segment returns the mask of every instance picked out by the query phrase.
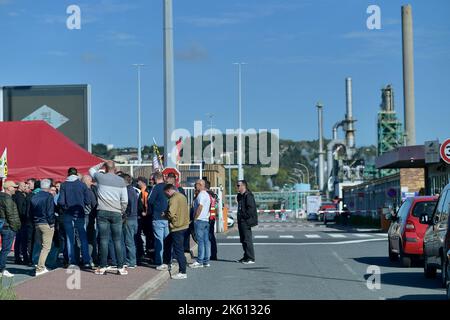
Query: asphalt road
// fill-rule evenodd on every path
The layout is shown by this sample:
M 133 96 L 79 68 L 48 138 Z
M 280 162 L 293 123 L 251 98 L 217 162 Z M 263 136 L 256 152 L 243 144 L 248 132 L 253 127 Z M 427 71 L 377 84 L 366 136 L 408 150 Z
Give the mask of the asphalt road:
M 152 295 L 151 299 L 183 300 L 190 299 L 301 299 L 310 300 L 347 299 L 354 300 L 415 299 L 425 299 L 442 300 L 446 298 L 444 289 L 440 289 L 438 279 L 425 279 L 420 265 L 407 269 L 401 267 L 399 263 L 391 263 L 387 257 L 387 239 L 386 234 L 370 230 L 345 229 L 304 222 L 306 223 L 286 223 L 282 224 L 264 223 L 254 229 L 256 264 L 252 265 L 240 264 L 234 261 L 242 257 L 242 250 L 235 230 L 225 235 L 219 236 L 219 261 L 213 261 L 211 269 L 188 269 L 188 280 L 170 280 Z M 372 279 L 377 278 L 368 267 L 375 266 L 380 272 L 380 289 L 374 288 Z

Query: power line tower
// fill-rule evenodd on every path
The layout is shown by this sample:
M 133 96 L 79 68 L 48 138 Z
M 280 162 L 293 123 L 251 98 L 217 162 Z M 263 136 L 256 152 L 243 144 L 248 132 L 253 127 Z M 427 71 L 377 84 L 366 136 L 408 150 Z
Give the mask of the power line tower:
M 388 85 L 381 89 L 382 94 L 381 95 L 382 98 L 381 109 L 378 113 L 378 121 L 377 125 L 378 133 L 378 156 L 397 148 L 403 145 L 403 134 L 402 125 L 397 117 L 394 104 L 394 91 L 392 85 Z M 379 172 L 382 177 L 396 173 L 396 170 L 384 169 Z

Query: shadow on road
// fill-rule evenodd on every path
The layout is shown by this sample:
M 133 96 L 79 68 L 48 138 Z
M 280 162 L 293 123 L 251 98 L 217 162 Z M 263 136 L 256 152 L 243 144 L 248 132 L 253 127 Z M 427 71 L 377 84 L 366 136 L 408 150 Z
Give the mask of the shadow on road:
M 304 278 L 308 278 L 326 280 L 332 280 L 349 282 L 364 283 L 366 282 L 362 280 L 347 279 L 331 277 L 317 276 L 316 275 L 304 274 L 291 273 L 285 272 L 271 271 L 270 272 L 270 268 L 260 267 L 252 267 L 250 268 L 240 268 L 240 270 L 246 270 L 256 272 L 268 273 L 273 274 L 287 276 L 291 276 Z M 265 269 L 269 269 L 269 270 L 265 270 Z
M 426 279 L 422 272 L 396 272 L 392 273 L 383 273 L 381 276 L 381 281 L 382 285 L 392 285 L 404 287 L 408 287 L 426 289 L 440 289 L 440 285 L 438 279 Z M 372 274 L 367 274 L 363 277 L 367 280 Z
M 381 267 L 400 267 L 400 264 L 397 262 L 391 262 L 388 257 L 360 257 L 352 259 L 359 263 L 367 265 L 375 265 Z

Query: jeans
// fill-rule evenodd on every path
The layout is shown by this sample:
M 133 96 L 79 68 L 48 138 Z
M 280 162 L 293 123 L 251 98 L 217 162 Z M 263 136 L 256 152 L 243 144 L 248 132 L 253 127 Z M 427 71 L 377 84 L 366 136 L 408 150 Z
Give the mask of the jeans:
M 124 262 L 123 252 L 122 245 L 122 218 L 121 213 L 108 211 L 99 210 L 98 212 L 97 221 L 100 240 L 100 251 L 99 249 L 100 267 L 104 269 L 107 265 L 108 247 L 109 240 L 111 236 L 114 245 L 114 249 L 117 259 L 117 267 L 122 269 Z
M 178 262 L 179 266 L 179 272 L 182 273 L 186 273 L 186 264 L 187 264 L 185 255 L 184 254 L 184 238 L 186 231 L 187 230 L 179 230 L 181 231 L 172 232 L 171 235 L 172 246 L 173 248 L 175 257 Z
M 191 233 L 190 226 L 188 229 L 184 230 L 184 237 L 183 241 L 184 247 L 184 252 L 189 253 L 190 253 L 190 239 Z
M 244 257 L 242 257 L 246 260 L 255 260 L 255 256 L 253 243 L 251 227 L 250 227 L 244 222 L 238 221 L 238 226 L 240 238 L 244 252 Z
M 37 270 L 41 270 L 45 269 L 45 265 L 46 261 L 51 249 L 54 232 L 54 228 L 50 228 L 49 224 L 36 224 L 36 237 L 35 242 L 40 249 L 39 252 L 39 259 L 37 265 Z
M 209 238 L 211 245 L 211 260 L 217 260 L 217 244 L 215 234 L 215 226 L 216 220 L 210 220 L 209 223 L 210 227 L 209 228 Z
M 69 257 L 67 249 L 67 238 L 64 226 L 64 221 L 63 216 L 61 213 L 56 219 L 57 229 L 57 233 L 59 248 L 59 253 L 63 253 L 64 264 L 69 264 Z
M 197 261 L 201 264 L 206 264 L 209 262 L 211 253 L 211 246 L 209 238 L 209 221 L 196 220 L 194 223 L 196 236 L 198 244 L 198 256 Z
M 28 221 L 26 224 L 27 242 L 27 250 L 28 256 L 27 254 L 27 259 L 24 258 L 24 261 L 29 263 L 32 262 L 33 256 L 34 241 L 35 233 L 35 226 L 33 222 L 32 221 Z
M 125 255 L 124 254 L 126 264 L 129 266 L 136 266 L 137 261 L 136 260 L 136 252 L 135 237 L 137 233 L 138 225 L 136 217 L 135 218 L 127 219 L 123 226 L 123 232 Z
M 169 234 L 168 220 L 156 220 L 154 221 L 153 222 L 153 229 L 155 240 L 155 259 L 154 263 L 158 266 L 162 264 L 163 260 L 163 256 L 164 240 Z
M 63 215 L 64 222 L 64 226 L 66 234 L 67 241 L 66 241 L 69 260 L 69 264 L 77 264 L 77 261 L 75 251 L 75 228 L 78 232 L 78 235 L 80 239 L 81 243 L 81 247 L 83 264 L 91 264 L 91 258 L 89 255 L 89 249 L 87 240 L 87 236 L 85 223 L 85 219 L 84 215 L 79 217 L 77 217 L 67 213 Z
M 89 255 L 94 263 L 98 265 L 98 248 L 97 244 L 98 232 L 96 225 L 96 218 L 90 214 L 86 216 L 86 228 L 88 245 Z
M 0 253 L 0 272 L 4 271 L 6 267 L 7 257 L 11 250 L 15 236 L 16 233 L 14 231 L 7 227 L 3 227 L 3 228 L 0 232 L 2 239 L 2 247 Z

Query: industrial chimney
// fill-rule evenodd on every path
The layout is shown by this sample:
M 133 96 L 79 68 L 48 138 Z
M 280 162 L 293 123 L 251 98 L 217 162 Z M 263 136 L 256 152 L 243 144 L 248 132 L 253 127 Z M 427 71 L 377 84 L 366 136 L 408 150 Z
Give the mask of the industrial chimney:
M 355 151 L 355 135 L 353 115 L 352 98 L 352 79 L 348 77 L 345 79 L 346 85 L 346 113 L 345 122 L 346 124 L 345 129 L 345 133 L 346 131 L 345 137 L 347 153 L 347 156 L 350 160 L 353 156 Z
M 406 146 L 416 145 L 415 126 L 415 108 L 414 85 L 414 68 L 413 45 L 413 29 L 412 10 L 411 5 L 402 6 L 402 21 L 403 67 L 403 78 L 404 100 L 404 114 L 405 134 Z

